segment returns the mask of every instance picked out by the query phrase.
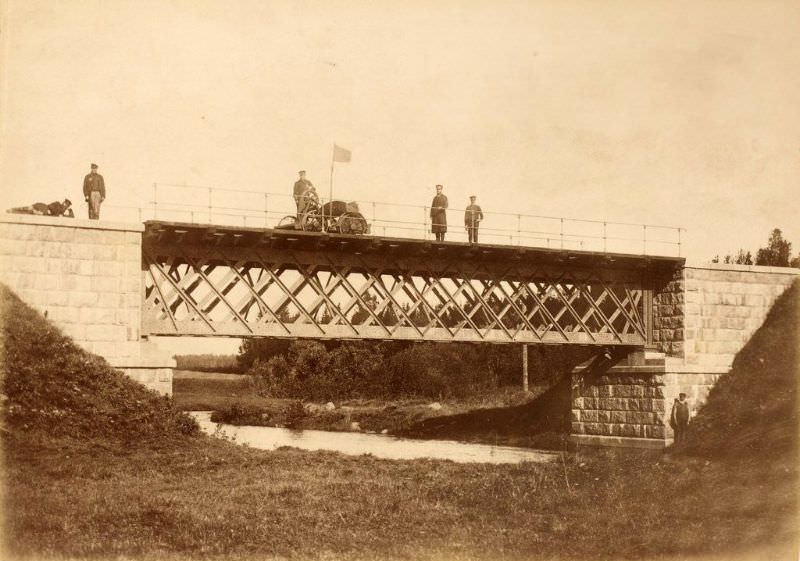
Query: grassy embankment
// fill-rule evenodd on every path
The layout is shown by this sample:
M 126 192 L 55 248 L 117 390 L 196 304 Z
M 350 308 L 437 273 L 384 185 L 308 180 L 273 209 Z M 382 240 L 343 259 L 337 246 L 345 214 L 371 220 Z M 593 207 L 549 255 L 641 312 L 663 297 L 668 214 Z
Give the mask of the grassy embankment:
M 3 288 L 4 402 L 3 452 L 4 458 L 5 559 L 23 558 L 258 559 L 289 558 L 382 559 L 605 559 L 684 558 L 695 554 L 718 558 L 797 559 L 797 376 L 798 286 L 778 302 L 766 324 L 743 352 L 692 428 L 690 456 L 596 453 L 565 456 L 561 463 L 499 466 L 463 465 L 437 461 L 390 461 L 291 450 L 257 451 L 192 434 L 191 426 L 167 401 L 145 391 L 71 343 Z

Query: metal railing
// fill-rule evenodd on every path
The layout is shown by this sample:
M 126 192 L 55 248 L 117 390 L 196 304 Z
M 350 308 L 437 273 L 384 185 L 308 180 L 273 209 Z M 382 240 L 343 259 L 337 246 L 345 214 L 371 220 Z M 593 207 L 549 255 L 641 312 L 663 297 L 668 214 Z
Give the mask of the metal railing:
M 650 255 L 681 256 L 681 236 L 685 229 L 679 227 L 558 217 L 519 213 L 483 211 L 484 218 L 479 227 L 479 242 L 560 249 Z M 114 219 L 142 221 L 151 219 L 234 226 L 273 228 L 284 217 L 296 215 L 295 201 L 291 194 L 197 185 L 154 183 L 152 187 L 152 199 L 143 206 L 105 205 Z M 372 235 L 432 240 L 430 206 L 372 201 L 358 202 L 361 213 L 370 224 Z M 464 210 L 450 208 L 445 211 L 447 219 L 446 241 L 467 241 L 467 232 L 464 223 Z M 320 205 L 328 201 L 320 197 Z

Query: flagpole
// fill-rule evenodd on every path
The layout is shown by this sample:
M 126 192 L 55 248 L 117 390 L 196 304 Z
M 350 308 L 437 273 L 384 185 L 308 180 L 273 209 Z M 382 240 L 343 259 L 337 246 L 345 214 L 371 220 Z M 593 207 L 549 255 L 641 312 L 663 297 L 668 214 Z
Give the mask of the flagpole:
M 329 201 L 332 201 L 333 193 L 333 178 L 334 174 L 335 154 L 335 148 L 333 153 L 332 151 L 332 157 L 330 177 L 329 190 Z
M 330 202 L 329 208 L 332 214 L 332 208 L 333 194 L 333 182 L 335 159 L 335 148 L 332 152 L 332 156 L 330 176 L 329 189 L 329 204 Z M 323 223 L 325 222 L 323 214 Z

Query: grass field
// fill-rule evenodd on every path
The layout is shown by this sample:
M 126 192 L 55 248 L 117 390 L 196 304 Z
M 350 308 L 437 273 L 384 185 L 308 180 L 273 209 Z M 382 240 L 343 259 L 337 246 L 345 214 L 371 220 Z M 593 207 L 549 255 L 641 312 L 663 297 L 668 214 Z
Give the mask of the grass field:
M 786 422 L 749 423 L 752 433 L 734 441 L 717 439 L 738 419 L 739 408 L 725 405 L 726 391 L 709 396 L 710 410 L 729 412 L 697 423 L 710 437 L 705 441 L 699 427 L 692 436 L 692 455 L 600 452 L 565 454 L 559 462 L 499 466 L 423 460 L 395 461 L 284 449 L 272 452 L 249 449 L 196 434 L 193 425 L 166 400 L 154 396 L 98 360 L 85 354 L 7 291 L 3 290 L 4 395 L 4 559 L 209 559 L 232 560 L 259 559 L 507 559 L 797 559 L 797 425 L 786 434 Z M 729 377 L 751 381 L 750 396 L 770 395 L 754 386 L 766 377 L 776 395 L 796 393 L 796 356 L 786 352 L 757 361 L 741 360 Z M 771 320 L 769 339 L 786 345 L 797 341 L 797 286 Z M 793 414 L 779 408 L 796 405 L 796 399 L 783 400 L 770 418 L 784 421 Z M 747 352 L 761 353 L 758 344 Z M 761 371 L 747 370 L 757 363 Z

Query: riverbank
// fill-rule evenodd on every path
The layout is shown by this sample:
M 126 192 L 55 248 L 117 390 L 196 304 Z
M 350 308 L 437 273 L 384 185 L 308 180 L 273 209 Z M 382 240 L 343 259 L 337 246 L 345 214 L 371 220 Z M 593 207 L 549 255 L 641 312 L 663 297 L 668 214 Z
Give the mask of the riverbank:
M 266 398 L 256 394 L 248 376 L 187 371 L 176 371 L 174 383 L 174 399 L 177 407 L 185 411 L 202 410 L 214 411 L 212 420 L 228 424 L 316 430 L 381 433 L 411 438 L 457 440 L 466 442 L 561 450 L 565 448 L 568 425 L 564 412 L 568 411 L 569 389 L 567 380 L 552 388 L 532 387 L 527 393 L 516 387 L 506 387 L 473 399 L 435 401 L 416 399 L 394 400 L 350 400 L 337 403 L 299 403 L 295 400 Z

